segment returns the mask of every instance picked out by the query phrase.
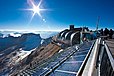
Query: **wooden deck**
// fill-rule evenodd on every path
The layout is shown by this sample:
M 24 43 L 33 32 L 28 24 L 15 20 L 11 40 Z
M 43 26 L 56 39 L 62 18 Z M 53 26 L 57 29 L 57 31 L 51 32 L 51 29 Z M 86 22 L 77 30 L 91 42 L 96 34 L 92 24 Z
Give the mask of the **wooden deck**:
M 111 53 L 113 56 L 114 59 L 114 39 L 107 39 L 109 40 L 105 40 L 107 45 L 108 45 L 109 49 L 110 49 Z

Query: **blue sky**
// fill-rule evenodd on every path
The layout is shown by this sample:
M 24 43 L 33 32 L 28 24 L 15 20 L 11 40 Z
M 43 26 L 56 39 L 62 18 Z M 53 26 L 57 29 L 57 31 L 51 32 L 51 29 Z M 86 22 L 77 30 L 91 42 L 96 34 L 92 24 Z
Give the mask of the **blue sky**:
M 45 9 L 49 9 L 50 10 L 42 11 L 40 12 L 42 16 L 42 18 L 36 14 L 33 18 L 32 21 L 30 21 L 33 13 L 32 11 L 21 10 L 24 9 L 32 8 L 27 2 L 27 0 L 0 0 L 0 29 L 5 30 L 5 29 L 10 30 L 61 30 L 69 27 L 70 24 L 74 24 L 75 26 L 76 27 L 87 26 L 91 29 L 95 29 L 97 20 L 97 17 L 100 16 L 99 28 L 110 28 L 114 29 L 114 0 L 43 0 L 40 7 Z M 34 0 L 35 4 L 38 4 L 39 2 L 39 0 Z M 45 23 L 42 19 L 45 19 L 46 21 Z

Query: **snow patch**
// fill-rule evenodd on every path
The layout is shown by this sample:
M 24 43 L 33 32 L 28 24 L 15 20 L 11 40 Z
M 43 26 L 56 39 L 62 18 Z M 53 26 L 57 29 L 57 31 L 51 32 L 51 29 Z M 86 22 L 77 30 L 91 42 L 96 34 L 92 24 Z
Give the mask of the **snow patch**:
M 16 37 L 20 37 L 21 35 L 22 34 L 18 34 L 10 33 L 10 36 Z
M 42 39 L 41 42 L 41 44 L 45 41 Z
M 63 50 L 62 48 L 61 51 L 60 49 L 58 53 L 62 52 Z

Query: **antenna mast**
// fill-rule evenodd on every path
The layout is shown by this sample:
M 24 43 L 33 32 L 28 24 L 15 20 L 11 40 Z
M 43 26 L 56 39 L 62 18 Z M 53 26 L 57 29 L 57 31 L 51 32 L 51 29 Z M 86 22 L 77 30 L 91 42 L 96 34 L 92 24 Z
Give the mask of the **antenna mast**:
M 98 31 L 99 22 L 100 18 L 100 16 L 98 16 L 96 27 L 96 31 Z

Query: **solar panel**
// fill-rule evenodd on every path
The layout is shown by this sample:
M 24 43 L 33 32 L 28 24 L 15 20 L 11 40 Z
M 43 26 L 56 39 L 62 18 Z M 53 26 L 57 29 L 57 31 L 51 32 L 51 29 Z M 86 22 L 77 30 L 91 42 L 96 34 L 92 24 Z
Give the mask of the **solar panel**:
M 75 49 L 74 50 L 74 46 L 70 48 L 65 50 L 62 54 L 59 55 L 52 61 L 44 67 L 43 67 L 40 69 L 36 69 L 36 72 L 32 72 L 34 73 L 31 75 L 36 76 L 41 75 L 42 76 L 49 72 L 53 69 L 53 71 L 48 75 L 51 76 L 76 76 L 76 74 L 81 66 L 85 58 L 89 51 L 90 47 L 91 47 L 93 42 L 87 42 L 89 43 L 85 43 L 78 46 L 80 47 L 78 51 Z M 56 68 L 54 67 L 57 66 Z

